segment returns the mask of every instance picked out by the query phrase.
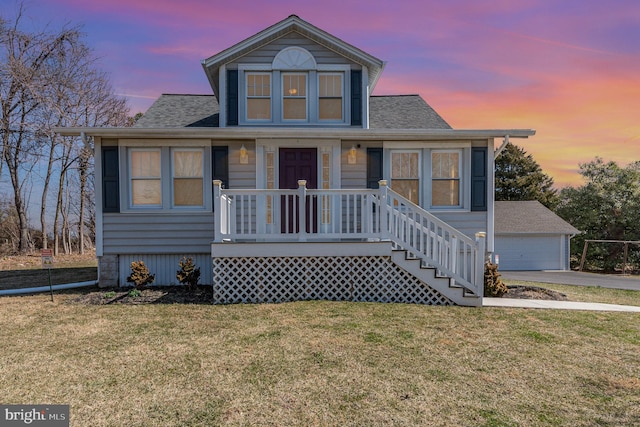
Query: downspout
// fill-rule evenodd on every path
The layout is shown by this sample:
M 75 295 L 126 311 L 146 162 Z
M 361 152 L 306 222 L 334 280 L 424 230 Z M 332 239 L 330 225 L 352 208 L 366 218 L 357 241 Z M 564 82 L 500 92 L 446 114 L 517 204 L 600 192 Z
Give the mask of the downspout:
M 98 280 L 92 280 L 94 281 L 79 282 L 75 283 L 54 285 L 50 288 L 49 286 L 26 288 L 0 290 L 0 296 L 8 295 L 31 294 L 31 293 L 48 292 L 52 289 L 55 291 L 60 290 L 71 289 L 83 287 L 94 286 L 98 284 Z

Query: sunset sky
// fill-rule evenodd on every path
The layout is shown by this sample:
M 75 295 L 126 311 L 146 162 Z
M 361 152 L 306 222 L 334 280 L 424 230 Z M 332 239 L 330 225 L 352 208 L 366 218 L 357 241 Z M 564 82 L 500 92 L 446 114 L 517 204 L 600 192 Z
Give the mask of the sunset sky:
M 293 14 L 387 62 L 386 68 L 373 94 L 419 94 L 455 128 L 535 128 L 538 134 L 528 140 L 516 140 L 554 179 L 557 187 L 582 184 L 577 165 L 599 156 L 623 164 L 640 159 L 640 0 L 445 0 L 374 0 L 272 1 L 254 0 L 25 0 L 27 25 L 59 27 L 65 23 L 81 26 L 117 93 L 127 97 L 133 113 L 144 112 L 161 93 L 212 94 L 199 61 L 240 41 Z M 1 0 L 4 16 L 13 15 L 17 3 L 13 0 Z

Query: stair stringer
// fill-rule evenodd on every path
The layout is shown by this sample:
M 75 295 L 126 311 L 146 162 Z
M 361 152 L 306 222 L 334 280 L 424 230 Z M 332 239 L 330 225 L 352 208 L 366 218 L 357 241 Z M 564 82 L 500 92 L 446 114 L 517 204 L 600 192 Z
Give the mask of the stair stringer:
M 422 266 L 423 260 L 419 258 L 407 258 L 407 251 L 403 250 L 393 250 L 391 256 L 392 261 L 396 265 L 422 282 L 448 298 L 457 305 L 478 307 L 482 305 L 482 299 L 474 295 L 466 293 L 463 287 L 452 285 L 452 279 L 448 277 L 441 277 L 436 274 L 436 269 L 432 267 L 426 267 Z

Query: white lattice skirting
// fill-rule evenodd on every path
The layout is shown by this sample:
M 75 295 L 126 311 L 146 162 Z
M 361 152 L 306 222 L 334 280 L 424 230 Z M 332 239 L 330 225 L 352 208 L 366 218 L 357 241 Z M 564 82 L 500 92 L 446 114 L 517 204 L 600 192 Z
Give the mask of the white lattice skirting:
M 449 299 L 394 264 L 389 256 L 332 256 L 288 257 L 249 257 L 213 258 L 213 281 L 214 303 L 220 304 L 237 303 L 273 303 L 309 300 L 355 301 L 410 303 L 436 305 L 453 305 Z

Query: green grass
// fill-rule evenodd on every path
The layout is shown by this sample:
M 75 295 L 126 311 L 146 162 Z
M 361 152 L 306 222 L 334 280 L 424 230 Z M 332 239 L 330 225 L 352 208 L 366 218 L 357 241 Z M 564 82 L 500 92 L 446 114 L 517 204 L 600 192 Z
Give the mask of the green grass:
M 55 304 L 45 295 L 0 298 L 0 387 L 3 403 L 70 403 L 73 426 L 99 426 L 332 425 L 384 426 L 431 425 L 506 426 L 632 426 L 640 424 L 640 316 L 632 313 L 445 307 L 393 304 L 317 302 L 226 306 L 167 304 L 91 306 L 68 302 L 79 294 L 71 292 L 57 295 Z

